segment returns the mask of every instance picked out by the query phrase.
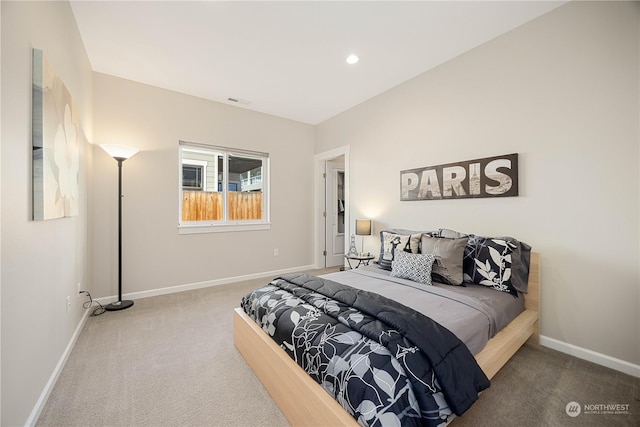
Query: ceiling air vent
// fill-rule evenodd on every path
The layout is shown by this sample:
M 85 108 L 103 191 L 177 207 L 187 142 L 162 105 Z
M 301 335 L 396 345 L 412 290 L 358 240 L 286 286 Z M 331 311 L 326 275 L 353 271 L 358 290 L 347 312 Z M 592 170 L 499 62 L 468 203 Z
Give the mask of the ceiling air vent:
M 246 100 L 242 99 L 229 97 L 228 100 L 229 101 L 245 105 L 251 104 L 251 101 Z

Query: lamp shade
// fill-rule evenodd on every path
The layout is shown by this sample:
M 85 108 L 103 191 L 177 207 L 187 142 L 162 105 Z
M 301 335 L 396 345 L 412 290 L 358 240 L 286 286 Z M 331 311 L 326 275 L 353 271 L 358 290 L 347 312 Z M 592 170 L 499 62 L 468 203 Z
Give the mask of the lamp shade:
M 362 236 L 367 235 L 371 235 L 372 222 L 368 219 L 356 219 L 356 235 L 360 235 Z
M 101 144 L 100 147 L 111 156 L 116 159 L 121 159 L 125 160 L 129 158 L 138 153 L 139 149 L 135 147 L 123 145 L 111 144 Z

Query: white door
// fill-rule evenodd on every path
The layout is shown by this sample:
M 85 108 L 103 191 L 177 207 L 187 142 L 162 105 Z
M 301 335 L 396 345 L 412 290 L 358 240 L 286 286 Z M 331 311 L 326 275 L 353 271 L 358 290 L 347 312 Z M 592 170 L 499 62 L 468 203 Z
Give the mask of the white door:
M 325 266 L 328 267 L 340 266 L 344 265 L 345 237 L 345 181 L 344 162 L 328 161 L 325 164 L 325 249 L 326 253 L 325 260 Z

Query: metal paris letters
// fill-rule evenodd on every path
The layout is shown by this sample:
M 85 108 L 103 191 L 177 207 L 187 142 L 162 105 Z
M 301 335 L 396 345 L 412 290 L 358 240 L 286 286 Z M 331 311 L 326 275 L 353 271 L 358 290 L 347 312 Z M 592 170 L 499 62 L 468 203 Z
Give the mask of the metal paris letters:
M 499 156 L 406 170 L 400 172 L 401 184 L 401 201 L 499 197 L 518 196 L 518 153 Z

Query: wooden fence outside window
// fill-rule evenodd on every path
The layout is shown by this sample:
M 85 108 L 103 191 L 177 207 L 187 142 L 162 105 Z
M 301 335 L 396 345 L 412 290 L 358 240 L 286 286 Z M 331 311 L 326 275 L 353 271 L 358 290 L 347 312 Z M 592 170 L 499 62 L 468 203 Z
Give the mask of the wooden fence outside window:
M 182 191 L 182 221 L 219 221 L 223 219 L 223 192 L 191 191 Z M 236 192 L 228 191 L 228 220 L 258 220 L 262 219 L 262 192 Z

